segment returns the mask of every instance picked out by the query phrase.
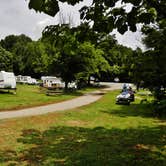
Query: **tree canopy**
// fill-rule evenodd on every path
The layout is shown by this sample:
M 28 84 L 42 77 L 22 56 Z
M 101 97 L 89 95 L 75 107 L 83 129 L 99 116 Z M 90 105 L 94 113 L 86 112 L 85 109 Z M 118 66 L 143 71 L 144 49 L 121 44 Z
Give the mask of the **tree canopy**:
M 12 62 L 13 58 L 12 52 L 11 54 L 10 52 L 5 50 L 5 49 L 0 46 L 0 71 L 12 71 L 13 69 L 13 60 Z
M 130 30 L 134 32 L 137 30 L 136 24 L 140 23 L 147 24 L 153 23 L 157 20 L 158 21 L 166 18 L 166 5 L 165 0 L 111 0 L 93 0 L 91 6 L 85 6 L 80 9 L 80 18 L 85 21 L 93 23 L 93 29 L 100 32 L 105 32 L 110 33 L 113 29 L 117 29 L 121 34 L 123 34 L 128 30 Z M 81 0 L 30 0 L 29 5 L 29 9 L 33 8 L 35 10 L 40 12 L 44 12 L 49 15 L 54 16 L 58 13 L 59 9 L 59 5 L 58 2 L 66 2 L 71 5 L 75 5 L 77 3 L 83 1 Z M 130 10 L 126 10 L 126 5 L 130 6 Z
M 44 31 L 43 32 L 43 36 L 42 40 L 47 43 L 50 43 L 54 50 L 55 51 L 51 59 L 52 63 L 51 67 L 51 71 L 56 75 L 60 76 L 65 82 L 66 84 L 66 88 L 68 83 L 73 81 L 82 79 L 87 80 L 91 75 L 92 74 L 99 74 L 100 71 L 108 70 L 109 69 L 109 65 L 103 56 L 103 51 L 99 49 L 95 48 L 95 45 L 88 41 L 84 40 L 85 41 L 80 41 L 78 40 L 80 33 L 80 28 L 76 29 L 77 28 L 71 28 L 67 25 L 65 24 L 63 25 L 54 25 L 46 27 Z M 87 35 L 86 33 L 85 36 Z

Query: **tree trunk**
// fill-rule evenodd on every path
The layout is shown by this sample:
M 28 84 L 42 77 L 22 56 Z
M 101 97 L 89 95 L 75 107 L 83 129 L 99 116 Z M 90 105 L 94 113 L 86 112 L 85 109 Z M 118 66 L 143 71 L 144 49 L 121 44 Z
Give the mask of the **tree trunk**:
M 88 86 L 90 86 L 91 85 L 90 80 L 90 75 L 88 78 Z
M 68 89 L 68 81 L 65 81 L 65 91 L 69 90 Z

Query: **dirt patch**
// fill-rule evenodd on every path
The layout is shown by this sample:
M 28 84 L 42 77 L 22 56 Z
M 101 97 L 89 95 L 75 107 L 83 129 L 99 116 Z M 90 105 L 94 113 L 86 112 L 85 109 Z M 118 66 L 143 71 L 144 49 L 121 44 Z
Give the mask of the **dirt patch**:
M 71 121 L 67 121 L 66 124 L 70 126 L 82 126 L 88 124 L 87 122 L 79 120 L 69 120 Z

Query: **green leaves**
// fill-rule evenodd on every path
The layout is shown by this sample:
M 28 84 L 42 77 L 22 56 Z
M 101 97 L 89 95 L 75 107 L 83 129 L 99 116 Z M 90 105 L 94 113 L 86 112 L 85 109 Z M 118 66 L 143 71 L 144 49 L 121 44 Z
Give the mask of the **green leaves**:
M 151 24 L 150 23 L 152 20 L 152 15 L 149 13 L 143 13 L 138 17 L 139 21 L 139 22 L 147 24 Z
M 51 16 L 55 16 L 59 10 L 59 8 L 58 1 L 56 0 L 30 0 L 29 4 L 29 8 L 32 9 L 32 8 L 37 11 L 46 13 L 47 14 Z
M 130 3 L 134 5 L 135 6 L 140 6 L 140 5 L 142 1 L 143 0 L 122 0 L 123 3 Z
M 119 33 L 124 34 L 128 29 L 128 28 L 127 24 L 124 24 L 122 25 L 117 28 Z
M 119 33 L 123 34 L 128 30 L 128 26 L 126 22 L 124 17 L 119 17 L 115 24 L 116 24 L 117 29 Z
M 136 24 L 140 23 L 147 24 L 153 23 L 156 21 L 160 22 L 159 21 L 165 18 L 166 18 L 166 5 L 164 0 L 159 1 L 153 0 L 154 1 L 147 0 L 149 1 L 137 0 L 122 0 L 121 2 L 121 6 L 120 7 L 116 7 L 116 3 L 121 1 L 120 0 L 93 0 L 93 2 L 91 6 L 85 6 L 81 9 L 80 10 L 80 18 L 85 21 L 92 22 L 95 31 L 102 32 L 110 33 L 114 28 L 117 28 L 120 33 L 124 34 L 128 29 L 134 32 L 138 29 L 136 29 Z M 36 11 L 43 12 L 52 16 L 55 16 L 59 10 L 59 7 L 58 2 L 66 2 L 69 4 L 74 5 L 79 2 L 84 0 L 30 0 L 29 5 L 30 10 L 32 8 L 36 10 Z M 129 3 L 131 8 L 131 10 L 130 11 L 126 10 L 126 5 L 127 7 Z M 121 18 L 123 18 L 123 21 L 121 21 Z
M 42 9 L 43 4 L 44 6 L 44 1 L 42 0 L 30 0 L 29 4 L 29 8 L 32 9 L 32 8 L 36 10 L 36 11 L 40 11 L 41 13 Z
M 104 4 L 108 7 L 114 7 L 117 0 L 104 0 Z
M 5 71 L 12 71 L 13 69 L 13 63 L 12 58 L 13 60 L 13 55 L 9 52 L 4 49 L 0 46 L 0 71 L 4 70 Z

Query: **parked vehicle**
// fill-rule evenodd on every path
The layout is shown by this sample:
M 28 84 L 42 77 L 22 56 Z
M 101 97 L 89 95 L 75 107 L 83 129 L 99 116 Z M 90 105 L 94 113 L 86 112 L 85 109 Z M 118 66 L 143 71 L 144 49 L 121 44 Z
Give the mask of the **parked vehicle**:
M 15 76 L 13 72 L 9 72 L 1 71 L 0 74 L 0 89 L 16 89 L 16 81 Z
M 130 98 L 130 94 L 126 91 L 124 92 L 123 92 L 116 97 L 116 103 L 119 104 L 128 104 L 129 105 L 131 101 Z
M 37 80 L 36 79 L 31 77 L 32 76 L 25 76 L 20 75 L 16 76 L 16 81 L 17 83 L 26 84 L 32 85 L 37 84 Z
M 72 82 L 68 84 L 68 88 L 71 89 L 77 89 L 77 85 L 76 82 Z
M 61 81 L 62 80 L 54 76 L 42 76 L 41 79 L 43 81 L 43 85 L 42 83 L 43 87 L 53 89 L 61 89 L 65 87 L 65 84 Z
M 119 94 L 116 98 L 116 103 L 119 104 L 128 104 L 129 105 L 131 101 L 132 103 L 135 99 L 134 91 L 133 91 L 131 87 L 123 87 L 121 94 Z

